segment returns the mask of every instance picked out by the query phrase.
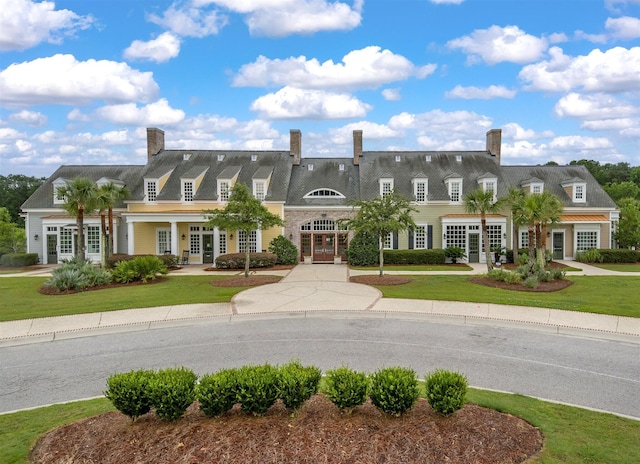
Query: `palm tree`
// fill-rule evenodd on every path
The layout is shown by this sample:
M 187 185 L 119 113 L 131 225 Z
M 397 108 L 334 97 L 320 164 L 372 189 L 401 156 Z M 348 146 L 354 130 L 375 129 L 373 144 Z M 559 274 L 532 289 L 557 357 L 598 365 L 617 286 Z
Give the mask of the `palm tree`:
M 547 225 L 559 222 L 563 207 L 561 201 L 554 195 L 547 191 L 541 193 L 530 195 L 533 197 L 538 219 L 536 226 L 536 253 L 537 261 L 540 267 L 544 269 L 545 263 L 546 239 Z
M 128 196 L 128 190 L 123 186 L 119 186 L 112 182 L 109 182 L 100 186 L 97 196 L 101 213 L 103 235 L 105 230 L 108 230 L 108 242 L 106 248 L 105 258 L 107 258 L 113 254 L 113 232 L 114 228 L 113 223 L 113 208 L 116 203 L 124 199 Z M 108 229 L 105 228 L 104 212 L 105 208 L 108 212 Z
M 89 213 L 96 209 L 96 197 L 97 187 L 91 180 L 84 178 L 75 178 L 74 180 L 57 189 L 57 195 L 64 198 L 63 210 L 76 217 L 76 223 L 78 231 L 76 251 L 75 255 L 77 259 L 85 259 L 84 230 L 84 214 Z
M 521 219 L 518 215 L 518 209 L 524 200 L 525 196 L 525 193 L 523 189 L 516 187 L 510 187 L 505 201 L 508 203 L 511 209 L 512 229 L 512 238 L 514 257 L 514 263 L 518 256 L 518 249 L 520 248 L 518 231 L 519 227 L 526 224 L 518 221 Z
M 494 193 L 491 191 L 487 191 L 480 189 L 478 189 L 466 195 L 464 199 L 464 205 L 467 213 L 480 215 L 483 241 L 483 245 L 485 252 L 487 268 L 489 273 L 493 268 L 491 257 L 486 219 L 486 214 L 495 213 L 500 209 L 501 205 L 499 201 L 494 201 Z

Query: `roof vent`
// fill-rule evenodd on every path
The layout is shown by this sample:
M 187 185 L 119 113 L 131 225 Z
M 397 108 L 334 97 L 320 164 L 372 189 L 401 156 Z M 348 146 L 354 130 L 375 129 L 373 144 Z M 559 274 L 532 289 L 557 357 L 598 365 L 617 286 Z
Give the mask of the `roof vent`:
M 217 160 L 219 161 L 223 161 L 225 157 L 225 155 L 223 154 L 218 154 L 217 156 Z
M 462 160 L 462 155 L 456 155 L 456 160 L 457 162 L 461 162 Z
M 314 165 L 312 164 L 308 164 L 308 166 L 307 167 L 309 171 L 313 171 L 314 167 Z
M 183 160 L 187 161 L 191 158 L 192 154 L 190 153 L 186 153 L 184 154 L 183 155 Z
M 432 160 L 432 159 L 431 155 L 426 155 L 425 158 L 426 162 L 431 162 Z
M 251 161 L 256 161 L 257 159 L 257 154 L 252 154 L 251 157 Z
M 401 160 L 401 156 L 400 155 L 396 155 L 395 157 L 395 161 L 398 162 L 402 161 Z
M 344 163 L 340 163 L 339 166 L 339 171 L 344 171 L 345 167 L 345 164 Z

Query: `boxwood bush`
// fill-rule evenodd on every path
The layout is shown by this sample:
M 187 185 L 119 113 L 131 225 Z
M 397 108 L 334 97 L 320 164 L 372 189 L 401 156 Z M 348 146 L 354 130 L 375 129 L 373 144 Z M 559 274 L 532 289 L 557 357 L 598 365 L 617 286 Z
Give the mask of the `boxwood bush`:
M 164 420 L 175 421 L 181 417 L 195 400 L 195 386 L 197 377 L 192 370 L 183 367 L 160 370 L 150 378 L 148 387 L 151 404 L 154 409 L 157 416 Z
M 448 415 L 462 408 L 464 404 L 468 385 L 466 377 L 460 373 L 439 369 L 425 375 L 425 381 L 426 397 L 428 402 L 435 411 L 444 415 Z
M 445 251 L 441 249 L 415 249 L 411 250 L 384 250 L 384 264 L 390 264 L 424 265 L 437 265 L 445 263 Z
M 342 411 L 348 414 L 356 407 L 365 403 L 368 397 L 369 387 L 369 380 L 366 374 L 355 371 L 345 366 L 339 368 L 327 371 L 326 376 L 326 381 L 325 392 L 330 401 Z
M 390 367 L 376 371 L 371 378 L 371 388 L 370 397 L 373 404 L 378 408 L 384 412 L 393 415 L 398 416 L 411 409 L 416 402 L 419 396 L 419 392 L 418 383 L 415 371 L 411 369 L 400 367 Z
M 628 249 L 598 249 L 602 264 L 603 263 L 634 263 L 640 261 L 640 251 Z
M 211 417 L 216 417 L 232 409 L 237 400 L 238 382 L 238 369 L 223 369 L 213 374 L 209 374 L 203 375 L 196 387 L 196 398 L 200 405 L 200 409 L 207 415 Z
M 367 233 L 361 232 L 355 234 L 353 238 L 349 243 L 347 251 L 347 259 L 349 264 L 353 266 L 369 266 L 379 264 L 379 250 L 377 238 Z
M 296 410 L 306 401 L 318 392 L 319 385 L 322 375 L 321 370 L 314 366 L 302 366 L 299 360 L 293 360 L 279 368 L 278 391 L 278 396 L 286 407 L 292 410 Z
M 222 269 L 244 269 L 246 257 L 244 253 L 232 253 L 218 256 L 215 260 L 216 267 Z M 277 261 L 277 255 L 272 253 L 250 253 L 250 268 L 260 268 L 273 267 Z
M 276 264 L 293 265 L 298 263 L 298 249 L 291 241 L 282 235 L 279 235 L 271 241 L 268 249 L 269 253 L 275 254 L 277 257 Z
M 155 372 L 149 370 L 136 370 L 130 372 L 114 374 L 107 379 L 107 389 L 104 394 L 106 398 L 110 400 L 113 405 L 117 410 L 131 418 L 132 421 L 141 416 L 147 413 L 151 410 L 151 401 L 149 397 L 149 382 Z
M 242 410 L 257 416 L 264 415 L 273 404 L 278 400 L 279 369 L 267 363 L 263 365 L 253 366 L 243 366 L 238 371 L 238 379 L 236 400 L 241 406 Z
M 37 253 L 9 253 L 3 254 L 0 258 L 0 265 L 6 267 L 21 267 L 33 265 L 38 264 L 39 258 Z

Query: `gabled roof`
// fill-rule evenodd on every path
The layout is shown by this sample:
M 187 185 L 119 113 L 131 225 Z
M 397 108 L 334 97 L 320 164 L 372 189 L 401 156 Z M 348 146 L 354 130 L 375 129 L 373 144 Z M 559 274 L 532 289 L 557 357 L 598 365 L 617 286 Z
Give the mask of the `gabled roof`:
M 287 206 L 347 206 L 350 200 L 356 200 L 360 199 L 359 186 L 359 166 L 354 166 L 352 158 L 303 158 L 299 166 L 293 166 L 287 201 Z M 331 189 L 343 194 L 346 198 L 333 197 L 329 198 L 303 198 L 307 193 L 318 189 Z M 308 164 L 313 164 L 313 171 L 308 169 Z M 340 165 L 344 166 L 344 170 L 340 171 Z

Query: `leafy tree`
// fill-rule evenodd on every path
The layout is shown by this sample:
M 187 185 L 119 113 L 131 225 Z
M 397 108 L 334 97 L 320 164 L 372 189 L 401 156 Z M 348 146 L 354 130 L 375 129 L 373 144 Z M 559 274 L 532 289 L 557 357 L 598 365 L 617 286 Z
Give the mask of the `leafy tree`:
M 389 234 L 396 233 L 415 227 L 415 223 L 410 213 L 417 211 L 410 206 L 410 200 L 396 193 L 392 193 L 366 201 L 360 200 L 352 202 L 353 209 L 357 211 L 354 218 L 339 220 L 339 224 L 349 230 L 354 230 L 356 234 L 361 233 L 367 233 L 377 239 L 379 254 L 379 276 L 383 276 L 384 258 L 383 254 L 384 246 L 384 240 Z
M 629 198 L 619 201 L 620 211 L 620 217 L 617 231 L 614 234 L 614 238 L 620 248 L 627 248 L 636 247 L 636 249 L 640 248 L 640 200 Z
M 7 208 L 3 207 L 0 207 L 0 254 L 7 253 L 17 253 L 24 252 L 26 248 L 26 234 L 24 229 L 12 222 L 12 218 Z
M 497 212 L 501 207 L 501 201 L 494 201 L 494 192 L 487 190 L 478 189 L 467 194 L 464 199 L 465 210 L 471 214 L 479 214 L 481 219 L 481 229 L 483 240 L 483 246 L 485 251 L 487 270 L 489 272 L 493 269 L 486 219 L 486 215 Z
M 118 201 L 125 199 L 128 195 L 128 191 L 125 187 L 121 187 L 111 182 L 100 186 L 97 192 L 96 196 L 98 204 L 98 208 L 101 214 L 101 223 L 103 236 L 107 235 L 107 239 L 102 248 L 104 257 L 103 262 L 113 254 L 113 232 L 114 228 L 113 213 L 113 208 Z M 108 230 L 106 227 L 104 211 L 106 209 L 108 213 Z
M 75 178 L 64 186 L 58 188 L 56 194 L 64 199 L 63 209 L 71 215 L 76 217 L 76 223 L 78 231 L 76 252 L 75 255 L 77 259 L 85 259 L 84 230 L 84 215 L 90 213 L 98 208 L 97 195 L 97 187 L 92 180 L 84 178 Z
M 39 187 L 43 184 L 46 178 L 39 178 L 22 175 L 10 174 L 6 176 L 0 175 L 0 204 L 7 209 L 11 217 L 11 221 L 20 227 L 24 227 L 24 218 L 19 215 L 19 211 L 21 206 L 35 191 Z
M 249 188 L 244 184 L 237 182 L 231 190 L 229 199 L 224 209 L 216 210 L 206 210 L 202 212 L 208 220 L 207 226 L 230 231 L 235 230 L 240 231 L 244 231 L 247 242 L 245 248 L 245 277 L 249 276 L 250 254 L 249 239 L 251 232 L 259 229 L 266 230 L 275 226 L 284 226 L 284 221 L 280 217 L 270 212 L 261 202 L 251 194 Z
M 608 184 L 603 187 L 609 196 L 617 203 L 621 200 L 627 198 L 633 198 L 640 199 L 640 186 L 630 181 L 623 182 L 616 182 Z

